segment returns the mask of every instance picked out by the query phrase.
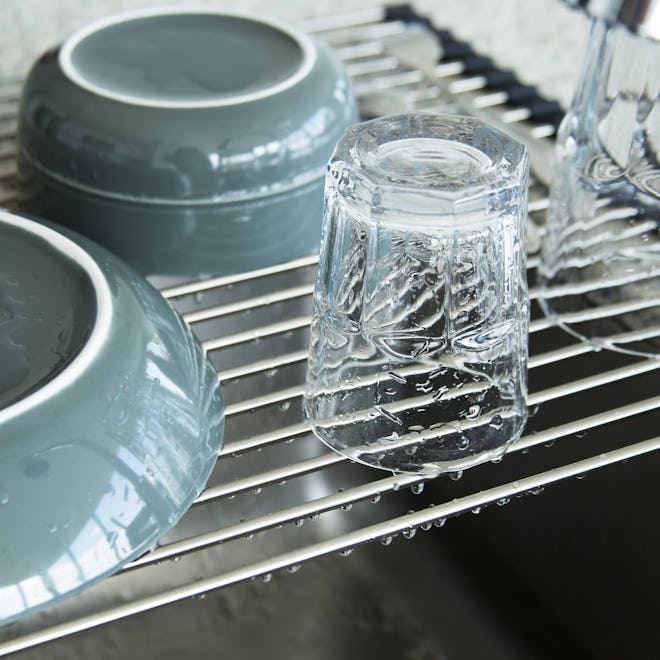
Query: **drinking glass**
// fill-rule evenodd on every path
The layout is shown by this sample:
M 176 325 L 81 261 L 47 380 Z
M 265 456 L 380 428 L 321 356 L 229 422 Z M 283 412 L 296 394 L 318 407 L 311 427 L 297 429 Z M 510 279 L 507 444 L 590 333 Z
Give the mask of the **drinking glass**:
M 527 212 L 528 155 L 525 147 L 475 118 L 407 113 L 377 119 L 350 127 L 340 140 L 328 166 L 320 267 L 315 292 L 304 406 L 306 416 L 315 434 L 331 448 L 357 461 L 390 471 L 432 474 L 458 470 L 501 457 L 510 443 L 520 436 L 526 420 L 526 370 L 529 308 L 526 277 L 525 229 Z
M 636 15 L 624 12 L 613 25 L 599 19 L 593 22 L 581 80 L 572 103 L 562 123 L 557 137 L 555 167 L 539 270 L 539 301 L 546 315 L 571 334 L 598 349 L 604 348 L 643 357 L 660 359 L 660 25 L 656 25 L 655 36 L 620 22 Z M 626 1 L 622 9 L 636 3 Z

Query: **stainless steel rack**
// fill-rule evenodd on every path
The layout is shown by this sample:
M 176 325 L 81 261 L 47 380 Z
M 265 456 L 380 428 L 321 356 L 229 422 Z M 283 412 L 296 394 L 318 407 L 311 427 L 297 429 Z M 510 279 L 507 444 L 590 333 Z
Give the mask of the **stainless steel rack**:
M 445 519 L 495 504 L 500 506 L 517 497 L 660 449 L 658 371 L 660 361 L 609 353 L 573 339 L 541 315 L 534 303 L 530 332 L 530 421 L 526 435 L 515 444 L 501 465 L 480 465 L 459 481 L 459 474 L 441 477 L 426 485 L 419 477 L 386 474 L 357 465 L 329 451 L 310 434 L 301 417 L 301 407 L 311 295 L 318 258 L 310 257 L 258 271 L 162 287 L 162 292 L 196 332 L 218 370 L 227 403 L 227 441 L 208 486 L 176 528 L 155 548 L 109 579 L 58 606 L 0 630 L 0 656 L 172 603 L 256 578 L 268 583 L 275 573 L 296 573 L 303 563 L 333 553 L 347 556 L 357 546 L 378 540 L 386 546 L 397 534 L 411 539 L 417 531 L 443 526 Z M 531 147 L 535 177 L 530 190 L 529 274 L 533 283 L 545 207 L 549 157 L 556 125 L 556 111 L 549 122 L 533 108 L 554 109 L 532 94 L 519 93 L 522 86 L 510 75 L 496 76 L 493 64 L 410 13 L 383 9 L 313 20 L 302 26 L 326 40 L 344 60 L 352 76 L 365 114 L 414 109 L 474 113 L 508 130 Z M 20 78 L 0 81 L 0 205 L 15 206 L 14 138 Z M 598 313 L 608 315 L 630 311 L 603 307 Z M 601 441 L 600 429 L 621 429 Z M 532 302 L 538 296 L 532 285 Z

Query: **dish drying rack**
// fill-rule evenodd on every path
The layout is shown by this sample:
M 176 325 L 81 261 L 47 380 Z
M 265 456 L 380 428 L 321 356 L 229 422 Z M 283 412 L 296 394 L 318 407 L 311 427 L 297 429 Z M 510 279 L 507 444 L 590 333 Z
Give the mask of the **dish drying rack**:
M 553 137 L 562 114 L 559 105 L 541 98 L 538 92 L 449 34 L 436 28 L 405 5 L 317 19 L 300 25 L 329 43 L 348 66 L 365 116 L 410 110 L 475 114 L 529 145 L 534 175 L 530 187 L 529 267 L 531 292 L 529 425 L 523 437 L 513 445 L 501 465 L 479 465 L 465 474 L 444 475 L 427 484 L 418 476 L 394 475 L 360 466 L 327 449 L 313 437 L 302 420 L 301 408 L 312 294 L 318 258 L 312 256 L 257 271 L 165 286 L 161 291 L 194 330 L 218 370 L 226 400 L 226 443 L 208 486 L 181 521 L 155 549 L 126 566 L 120 573 L 51 609 L 0 629 L 0 656 L 254 578 L 267 582 L 277 573 L 295 573 L 305 562 L 330 554 L 348 555 L 358 546 L 378 540 L 386 546 L 398 535 L 412 539 L 416 532 L 442 526 L 448 518 L 541 491 L 544 487 L 660 450 L 658 375 L 660 361 L 601 351 L 566 334 L 540 313 L 534 281 L 545 213 Z M 21 80 L 0 80 L 0 206 L 15 207 L 15 154 L 16 108 Z M 629 311 L 603 308 L 603 315 Z

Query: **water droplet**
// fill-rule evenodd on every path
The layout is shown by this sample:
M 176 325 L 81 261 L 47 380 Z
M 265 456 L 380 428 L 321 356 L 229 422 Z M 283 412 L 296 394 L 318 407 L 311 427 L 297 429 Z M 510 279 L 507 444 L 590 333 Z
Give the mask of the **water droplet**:
M 289 573 L 294 574 L 300 571 L 301 567 L 301 565 L 299 564 L 295 564 L 288 567 L 287 570 Z
M 377 494 L 371 497 L 370 500 L 373 503 L 377 503 L 381 500 L 381 496 L 382 497 L 380 493 L 377 493 Z
M 251 490 L 254 495 L 259 495 L 262 491 L 263 490 L 261 487 L 257 487 Z
M 304 525 L 305 520 L 301 518 L 294 521 L 294 525 L 297 527 L 300 527 Z
M 403 530 L 402 534 L 403 534 L 404 538 L 408 539 L 412 539 L 416 534 L 417 530 L 415 527 Z
M 181 560 L 181 556 L 177 556 L 179 555 L 172 557 L 171 560 L 173 563 L 177 563 Z
M 439 401 L 449 390 L 450 389 L 446 386 L 441 386 L 433 393 L 432 397 L 435 402 Z
M 548 448 L 552 447 L 555 443 L 555 440 L 551 440 L 545 443 L 544 442 L 544 447 Z
M 354 549 L 352 548 L 346 548 L 338 552 L 338 554 L 342 557 L 347 557 L 351 555 L 354 551 Z
M 497 414 L 493 416 L 489 426 L 496 429 L 500 429 L 503 425 L 503 418 L 498 414 Z
M 393 491 L 397 491 L 400 489 L 400 485 L 398 482 L 394 482 L 392 486 Z
M 380 542 L 382 545 L 386 546 L 390 545 L 393 539 L 393 537 L 388 535 L 388 536 L 381 537 Z
M 265 583 L 267 583 L 271 581 L 273 576 L 272 577 L 272 573 L 266 573 L 261 576 L 261 581 Z
M 57 532 L 58 528 L 57 525 L 56 525 L 52 523 L 48 523 L 47 526 L 47 531 L 52 534 Z
M 584 473 L 580 474 L 579 474 L 575 477 L 579 480 L 583 480 L 586 476 L 586 474 Z
M 578 438 L 584 438 L 587 434 L 587 432 L 585 431 L 581 432 L 579 432 L 575 434 L 575 437 Z
M 32 478 L 44 478 L 48 476 L 49 470 L 49 462 L 39 457 L 31 457 L 33 458 L 21 459 L 21 466 L 25 477 Z
M 520 486 L 519 482 L 517 481 L 513 481 L 511 485 L 513 489 L 518 489 Z
M 415 383 L 415 390 L 421 393 L 425 394 L 430 393 L 434 389 L 432 384 L 430 380 L 425 381 L 420 383 Z
M 461 470 L 457 470 L 459 471 L 451 472 L 449 474 L 449 478 L 454 481 L 456 481 L 460 480 L 463 475 L 463 471 Z
M 401 384 L 403 384 L 407 383 L 407 379 L 405 377 L 400 375 L 395 372 L 388 372 L 388 376 L 393 380 Z
M 540 408 L 540 403 L 535 405 L 528 408 L 528 418 L 532 418 L 533 417 L 539 412 Z
M 420 526 L 423 531 L 428 531 L 433 527 L 433 523 L 431 522 L 427 522 L 429 523 L 425 523 Z
M 462 435 L 459 439 L 458 444 L 458 449 L 461 451 L 465 451 L 469 448 L 470 444 L 470 442 L 468 438 Z
M 194 297 L 194 302 L 199 305 L 203 302 L 204 296 L 203 292 L 197 291 L 199 292 L 195 292 Z
M 9 503 L 9 493 L 2 488 L 0 486 L 0 506 L 5 505 Z
M 475 404 L 475 405 L 470 406 L 464 416 L 468 419 L 474 419 L 478 417 L 481 411 L 481 407 L 479 405 Z
M 446 519 L 444 518 L 439 518 L 434 521 L 433 524 L 435 527 L 439 528 L 444 526 L 446 522 Z
M 481 506 L 477 506 L 472 509 L 472 513 L 476 515 L 478 515 L 481 511 Z
M 265 371 L 265 376 L 268 378 L 272 378 L 278 373 L 278 369 L 276 368 L 272 368 Z
M 291 406 L 291 402 L 289 401 L 284 401 L 286 402 L 282 402 L 279 406 L 279 409 L 282 411 L 287 411 Z
M 424 489 L 425 484 L 423 482 L 421 483 L 411 485 L 410 489 L 411 491 L 414 495 L 418 495 L 422 493 Z
M 252 541 L 255 537 L 255 535 L 254 533 L 250 533 L 245 536 L 245 537 L 248 541 Z
M 499 498 L 496 502 L 497 505 L 500 506 L 504 506 L 510 502 L 510 499 L 507 497 L 502 497 L 504 498 Z

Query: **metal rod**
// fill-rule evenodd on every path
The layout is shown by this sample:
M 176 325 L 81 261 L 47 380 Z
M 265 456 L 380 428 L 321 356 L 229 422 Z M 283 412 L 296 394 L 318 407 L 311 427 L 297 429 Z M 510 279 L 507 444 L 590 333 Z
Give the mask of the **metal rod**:
M 255 309 L 259 307 L 275 305 L 277 303 L 296 299 L 306 297 L 312 294 L 314 290 L 314 284 L 309 284 L 287 289 L 283 289 L 267 294 L 241 300 L 233 303 L 215 306 L 208 308 L 183 314 L 183 318 L 187 323 L 192 324 L 220 317 Z
M 259 533 L 276 526 L 314 516 L 347 505 L 392 492 L 400 488 L 424 482 L 424 476 L 402 474 L 374 481 L 333 494 L 223 528 L 177 541 L 158 548 L 127 565 L 124 570 L 131 570 L 138 567 L 154 563 L 213 545 Z M 565 424 L 521 438 L 509 448 L 508 453 L 517 452 L 607 424 L 660 408 L 660 396 L 658 396 Z
M 318 264 L 319 256 L 316 254 L 265 268 L 229 275 L 214 277 L 166 288 L 161 290 L 162 295 L 167 298 L 174 298 L 202 292 L 210 289 L 223 287 L 290 271 L 311 266 Z
M 237 480 L 230 483 L 208 488 L 199 495 L 194 501 L 196 505 L 244 492 L 261 488 L 267 485 L 277 483 L 327 468 L 344 460 L 338 453 L 327 453 L 321 456 L 301 461 L 297 463 L 266 471 Z
M 309 316 L 303 316 L 250 330 L 201 342 L 206 352 L 229 347 L 263 338 L 296 330 L 308 327 L 311 320 Z
M 264 372 L 273 372 L 281 368 L 293 365 L 307 360 L 308 353 L 307 349 L 278 355 L 274 357 L 229 369 L 223 369 L 219 375 L 220 380 L 225 383 L 241 378 Z
M 304 563 L 321 556 L 350 549 L 381 538 L 390 538 L 396 534 L 440 520 L 533 490 L 660 449 L 660 436 L 630 446 L 588 458 L 511 482 L 439 505 L 369 526 L 323 541 L 297 548 L 222 574 L 217 575 L 117 606 L 36 631 L 17 639 L 0 643 L 0 654 L 9 654 L 107 623 L 198 595 Z

